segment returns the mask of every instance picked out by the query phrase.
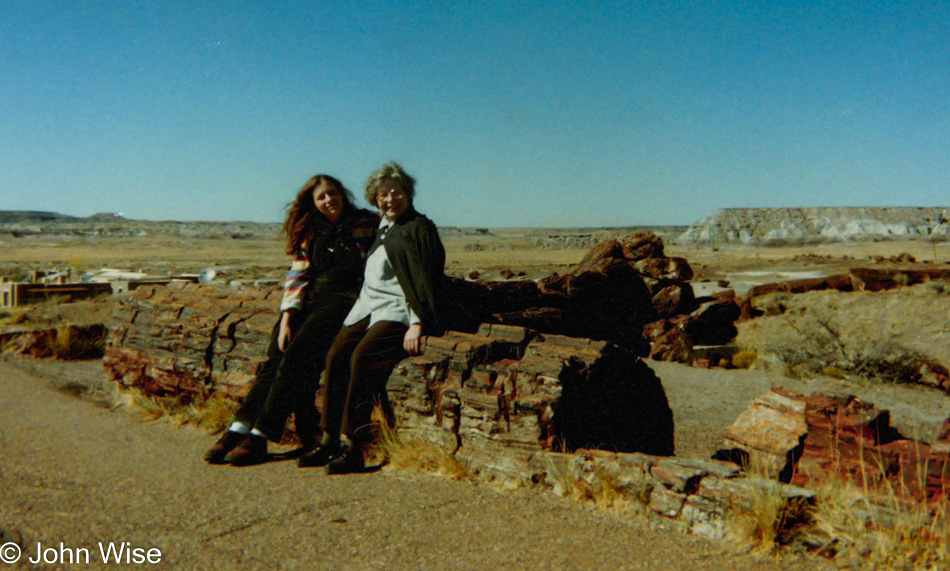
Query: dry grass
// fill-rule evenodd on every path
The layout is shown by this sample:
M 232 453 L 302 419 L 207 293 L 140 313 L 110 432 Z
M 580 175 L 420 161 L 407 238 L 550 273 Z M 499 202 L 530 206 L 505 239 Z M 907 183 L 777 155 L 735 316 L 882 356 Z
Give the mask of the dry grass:
M 214 396 L 198 399 L 184 405 L 178 397 L 153 397 L 134 391 L 125 392 L 128 407 L 138 412 L 145 418 L 149 420 L 156 420 L 162 418 L 168 418 L 179 425 L 191 425 L 216 433 L 224 431 L 233 419 L 239 405 L 234 401 Z
M 407 441 L 400 437 L 396 429 L 383 419 L 383 415 L 378 406 L 374 411 L 373 417 L 376 428 L 376 438 L 372 451 L 382 462 L 399 469 L 438 474 L 457 481 L 470 480 L 476 475 L 473 469 L 454 455 L 435 443 L 421 440 Z
M 31 356 L 35 358 L 53 358 L 61 360 L 72 360 L 97 358 L 102 356 L 105 345 L 106 329 L 101 326 L 93 326 L 84 328 L 67 322 L 59 325 L 55 329 L 6 334 L 0 352 Z
M 771 554 L 778 553 L 779 548 L 794 543 L 802 530 L 809 528 L 813 524 L 815 506 L 807 498 L 787 495 L 779 485 L 769 479 L 754 475 L 747 475 L 747 480 L 751 485 L 747 503 L 741 506 L 732 506 L 732 516 L 728 521 L 734 542 L 750 547 L 754 551 Z
M 62 360 L 68 360 L 101 357 L 105 347 L 105 334 L 101 335 L 84 333 L 70 324 L 63 324 L 58 326 L 48 342 L 50 352 L 52 357 Z
M 920 501 L 908 501 L 905 495 L 892 488 L 887 490 L 882 502 L 879 492 L 872 494 L 879 499 L 871 502 L 869 491 L 852 482 L 839 480 L 823 484 L 818 491 L 819 499 L 815 513 L 816 526 L 837 540 L 839 551 L 855 553 L 872 563 L 898 569 L 945 569 L 950 563 L 950 528 L 946 520 L 946 503 L 930 504 Z

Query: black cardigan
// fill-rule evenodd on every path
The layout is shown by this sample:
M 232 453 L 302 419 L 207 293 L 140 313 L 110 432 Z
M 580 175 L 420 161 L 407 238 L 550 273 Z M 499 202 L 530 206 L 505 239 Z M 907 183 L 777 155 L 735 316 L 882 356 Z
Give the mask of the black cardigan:
M 387 232 L 386 238 L 382 242 L 391 265 L 410 307 L 420 319 L 425 335 L 440 335 L 445 331 L 446 325 L 441 310 L 444 280 L 445 252 L 434 222 L 411 207 L 401 216 Z M 380 241 L 378 237 L 370 252 L 379 247 Z

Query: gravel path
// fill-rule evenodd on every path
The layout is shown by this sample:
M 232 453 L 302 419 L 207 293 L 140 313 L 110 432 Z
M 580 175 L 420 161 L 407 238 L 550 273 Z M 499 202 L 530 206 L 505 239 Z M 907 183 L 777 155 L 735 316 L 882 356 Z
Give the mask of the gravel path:
M 300 471 L 292 462 L 279 461 L 247 469 L 207 466 L 199 458 L 213 440 L 207 434 L 161 421 L 149 422 L 75 398 L 68 375 L 95 375 L 96 363 L 55 364 L 41 377 L 23 368 L 21 359 L 0 360 L 0 409 L 5 427 L 0 435 L 0 528 L 5 542 L 21 536 L 25 557 L 35 557 L 38 541 L 45 547 L 88 548 L 91 562 L 99 561 L 98 542 L 130 542 L 132 547 L 161 550 L 161 567 L 208 569 L 312 568 L 485 569 L 491 568 L 622 569 L 821 569 L 830 565 L 822 560 L 761 560 L 704 540 L 619 519 L 614 513 L 533 490 L 500 491 L 492 487 L 388 470 L 370 474 L 329 477 L 317 470 Z

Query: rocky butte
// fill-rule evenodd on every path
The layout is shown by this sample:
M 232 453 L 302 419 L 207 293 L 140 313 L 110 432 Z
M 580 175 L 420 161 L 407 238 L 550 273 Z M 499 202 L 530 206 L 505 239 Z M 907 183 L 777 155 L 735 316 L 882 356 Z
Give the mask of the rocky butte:
M 873 239 L 947 237 L 950 233 L 949 207 L 819 207 L 815 208 L 730 208 L 717 210 L 702 220 L 692 225 L 676 240 L 680 243 L 713 244 L 741 243 L 750 244 L 830 242 Z

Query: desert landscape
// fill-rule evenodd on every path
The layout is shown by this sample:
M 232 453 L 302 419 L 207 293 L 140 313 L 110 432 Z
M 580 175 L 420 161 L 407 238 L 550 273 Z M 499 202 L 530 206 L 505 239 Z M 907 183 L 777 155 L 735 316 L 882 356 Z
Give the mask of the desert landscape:
M 499 326 L 540 331 L 542 337 L 522 342 L 562 343 L 548 334 L 603 340 L 634 352 L 620 369 L 649 371 L 671 413 L 671 449 L 659 455 L 693 461 L 736 460 L 724 452 L 744 449 L 745 470 L 759 457 L 785 456 L 768 437 L 792 417 L 780 407 L 763 409 L 762 398 L 797 400 L 819 395 L 832 399 L 858 398 L 834 404 L 900 435 L 872 443 L 909 442 L 929 450 L 931 465 L 947 439 L 950 379 L 950 235 L 944 208 L 896 209 L 765 209 L 721 210 L 691 226 L 570 229 L 506 228 L 440 228 L 448 256 L 446 271 L 462 287 L 502 293 L 507 310 L 492 315 Z M 155 324 L 164 323 L 162 309 L 208 296 L 239 299 L 248 307 L 277 306 L 274 296 L 290 260 L 283 254 L 277 224 L 132 221 L 108 214 L 79 219 L 46 213 L 5 212 L 0 217 L 0 278 L 17 283 L 36 270 L 67 273 L 74 282 L 110 267 L 156 279 L 195 275 L 198 284 L 158 286 L 79 301 L 53 297 L 39 303 L 0 309 L 5 364 L 43 379 L 63 391 L 108 408 L 124 407 L 152 417 L 175 415 L 146 400 L 170 395 L 132 379 L 120 351 L 148 352 L 124 315 L 155 307 Z M 889 544 L 878 554 L 864 540 L 827 527 L 789 541 L 773 534 L 764 543 L 790 545 L 781 553 L 798 567 L 826 565 L 819 552 L 839 566 L 946 564 L 947 529 L 924 525 L 937 538 L 923 546 Z M 616 334 L 582 321 L 570 304 L 582 275 L 597 274 L 616 281 L 619 261 L 638 270 L 658 313 L 645 321 L 654 333 Z M 509 489 L 504 474 L 547 474 L 536 487 L 602 502 L 602 460 L 565 440 L 580 464 L 565 459 L 564 470 L 538 470 L 491 447 L 453 450 Z M 28 332 L 105 324 L 111 331 L 103 357 L 64 360 L 29 358 L 38 350 L 23 339 Z M 734 532 L 700 531 L 697 521 L 684 523 L 681 498 L 695 494 L 665 483 L 638 513 L 656 529 L 686 531 L 719 539 Z M 273 315 L 260 312 L 238 323 L 230 355 L 220 357 L 231 376 L 249 366 L 236 354 L 260 349 L 240 344 L 272 326 Z M 927 492 L 944 481 L 938 478 L 920 488 L 929 517 L 943 516 L 942 494 Z M 728 306 L 736 311 L 697 333 L 703 308 Z M 222 372 L 215 393 L 226 400 L 240 395 L 240 387 Z M 27 501 L 5 498 L 4 506 L 14 517 L 29 523 Z M 438 442 L 423 420 L 404 417 L 406 431 Z M 460 343 L 475 343 L 467 336 L 447 349 L 431 340 L 429 349 L 459 360 Z M 627 312 L 631 300 L 604 297 L 596 307 Z M 544 348 L 542 344 L 535 350 L 584 360 L 584 349 Z M 629 256 L 630 245 L 659 244 L 659 252 L 637 258 Z M 534 311 L 550 292 L 562 292 L 547 314 Z M 391 393 L 397 376 L 412 385 L 411 363 L 393 373 Z M 652 460 L 647 464 L 658 473 L 685 470 Z M 668 260 L 658 274 L 642 260 Z M 660 454 L 647 448 L 625 449 L 623 444 L 613 447 L 622 452 Z M 509 373 L 487 366 L 492 383 Z M 470 361 L 466 378 L 477 378 L 481 369 Z M 4 431 L 4 446 L 24 435 Z M 477 334 L 497 341 L 499 334 L 481 328 Z M 589 366 L 608 351 L 599 344 Z M 188 406 L 197 395 L 182 387 Z M 674 516 L 663 511 L 678 498 Z M 30 501 L 51 507 L 50 500 L 34 497 Z M 617 462 L 629 468 L 633 460 L 625 456 Z M 862 524 L 873 528 L 881 522 L 872 518 Z M 577 470 L 575 486 L 565 473 Z M 16 533 L 28 536 L 33 522 Z M 532 297 L 518 305 L 511 296 Z M 703 463 L 704 475 L 716 471 Z M 761 564 L 749 558 L 747 568 Z

